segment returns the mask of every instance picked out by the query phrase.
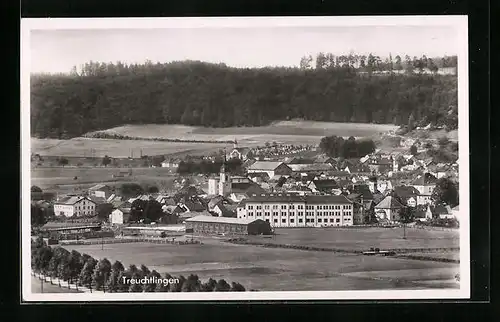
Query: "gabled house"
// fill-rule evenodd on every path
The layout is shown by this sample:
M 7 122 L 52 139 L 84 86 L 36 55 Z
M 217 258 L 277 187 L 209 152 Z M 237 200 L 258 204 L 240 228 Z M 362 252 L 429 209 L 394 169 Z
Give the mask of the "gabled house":
M 236 219 L 237 215 L 236 211 L 237 209 L 237 205 L 219 203 L 214 207 L 213 212 L 219 216 L 220 217 L 235 217 Z
M 68 196 L 54 202 L 54 214 L 57 216 L 72 217 L 85 216 L 90 217 L 94 217 L 96 213 L 96 203 L 87 197 L 79 196 Z
M 417 205 L 417 199 L 419 195 L 419 191 L 417 190 L 412 186 L 395 186 L 393 190 L 394 192 L 407 206 L 412 207 L 416 207 Z
M 113 188 L 104 184 L 98 184 L 88 189 L 88 192 L 89 196 L 102 198 L 107 199 L 113 194 L 114 190 Z
M 340 187 L 334 179 L 321 179 L 319 180 L 312 180 L 307 186 L 312 192 L 319 193 L 332 193 L 333 188 L 334 189 L 338 189 Z
M 375 206 L 375 214 L 379 220 L 384 221 L 392 222 L 399 221 L 399 214 L 401 210 L 404 206 L 394 197 L 390 196 L 387 196 L 379 203 Z
M 248 158 L 250 152 L 251 154 L 251 148 L 247 147 L 235 147 L 227 156 L 228 159 L 238 159 L 244 161 L 246 161 Z
M 247 172 L 250 173 L 260 172 L 258 173 L 266 172 L 270 178 L 277 176 L 287 176 L 291 175 L 293 171 L 289 166 L 282 162 L 278 161 L 257 161 L 248 167 Z
M 411 184 L 419 193 L 417 197 L 417 205 L 431 204 L 431 197 L 434 190 L 436 186 L 437 180 L 438 179 L 429 173 L 425 173 L 413 180 Z
M 109 216 L 109 222 L 112 224 L 124 224 L 128 222 L 129 221 L 131 208 L 124 208 L 120 207 L 112 211 L 110 215 Z

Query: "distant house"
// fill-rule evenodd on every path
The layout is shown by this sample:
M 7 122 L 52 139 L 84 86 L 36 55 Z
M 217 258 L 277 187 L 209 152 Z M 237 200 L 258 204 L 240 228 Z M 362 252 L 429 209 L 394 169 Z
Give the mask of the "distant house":
M 404 206 L 395 198 L 391 196 L 387 196 L 379 203 L 375 207 L 375 214 L 379 220 L 391 222 L 399 221 L 399 214 L 401 210 Z
M 412 186 L 395 186 L 393 190 L 395 194 L 399 197 L 405 202 L 407 206 L 412 207 L 416 207 L 417 205 L 417 199 L 419 195 L 419 191 Z
M 453 219 L 455 218 L 454 214 L 452 210 L 448 205 L 439 204 L 435 206 L 430 206 L 430 209 L 432 213 L 433 218 L 446 219 Z
M 172 168 L 178 168 L 181 161 L 180 159 L 169 159 L 167 160 L 163 160 L 165 161 L 161 162 L 161 167 Z
M 54 214 L 57 216 L 71 217 L 86 216 L 91 217 L 95 216 L 96 212 L 96 203 L 87 197 L 77 196 L 69 196 L 54 202 Z
M 417 205 L 423 205 L 431 203 L 431 196 L 436 186 L 437 180 L 438 179 L 429 173 L 425 173 L 425 174 L 418 177 L 410 184 L 420 193 L 417 197 Z
M 251 180 L 257 183 L 263 182 L 267 182 L 270 178 L 267 172 L 255 172 L 253 173 L 249 173 L 248 176 Z
M 331 193 L 333 189 L 337 189 L 340 187 L 334 179 L 322 179 L 320 180 L 312 180 L 307 186 L 312 192 Z
M 107 199 L 113 194 L 114 189 L 104 184 L 98 184 L 88 189 L 89 196 L 92 196 Z
M 258 161 L 250 165 L 248 169 L 247 168 L 248 173 L 262 172 L 266 172 L 270 178 L 277 176 L 287 176 L 292 174 L 292 170 L 289 166 L 282 162 L 278 161 Z
M 213 212 L 219 216 L 220 217 L 237 217 L 237 212 L 236 214 L 237 209 L 237 205 L 219 203 L 213 208 Z
M 330 164 L 335 166 L 337 164 L 337 160 L 336 159 L 323 154 L 324 155 L 321 155 L 317 156 L 314 160 L 315 163 L 323 163 Z
M 248 158 L 249 153 L 251 152 L 251 148 L 245 147 L 236 147 L 227 155 L 228 159 L 234 159 L 232 158 L 238 159 L 244 161 L 246 161 Z
M 335 169 L 331 164 L 325 163 L 313 163 L 309 164 L 289 164 L 290 169 L 292 169 L 293 173 L 308 174 L 312 174 L 319 175 L 323 173 L 327 173 L 335 171 Z
M 112 224 L 123 224 L 128 222 L 129 221 L 130 213 L 131 208 L 120 208 L 113 210 L 109 216 L 109 222 Z
M 425 209 L 426 210 L 416 210 L 414 216 L 415 214 L 415 220 L 424 222 L 429 220 L 433 219 L 433 215 L 429 204 Z

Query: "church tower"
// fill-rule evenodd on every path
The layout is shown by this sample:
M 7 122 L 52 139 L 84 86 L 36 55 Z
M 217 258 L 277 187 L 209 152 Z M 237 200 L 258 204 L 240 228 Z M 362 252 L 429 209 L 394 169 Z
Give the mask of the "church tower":
M 226 158 L 224 155 L 224 160 L 220 170 L 220 177 L 218 191 L 219 189 L 219 195 L 224 196 L 228 196 L 231 192 L 231 182 L 230 177 L 228 172 L 226 172 Z

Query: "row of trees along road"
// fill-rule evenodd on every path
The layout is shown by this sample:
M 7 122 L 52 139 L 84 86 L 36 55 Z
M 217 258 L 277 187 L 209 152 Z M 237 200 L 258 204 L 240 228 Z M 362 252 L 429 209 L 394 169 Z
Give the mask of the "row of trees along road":
M 393 73 L 386 76 L 372 75 L 372 70 L 388 68 L 376 56 L 370 55 L 364 60 L 353 54 L 353 61 L 347 61 L 340 56 L 323 55 L 327 60 L 318 55 L 315 68 L 309 63 L 300 63 L 301 67 L 231 68 L 223 64 L 213 64 L 195 61 L 135 64 L 89 62 L 69 74 L 55 75 L 32 75 L 31 80 L 31 133 L 37 137 L 67 138 L 78 136 L 90 131 L 106 129 L 125 124 L 180 124 L 213 127 L 248 126 L 262 126 L 277 120 L 296 118 L 321 121 L 407 124 L 412 112 L 416 122 L 445 125 L 451 113 L 456 113 L 457 99 L 457 76 L 410 72 L 411 66 L 421 66 L 420 61 L 429 63 L 429 58 L 410 59 L 409 72 L 401 74 Z M 398 60 L 391 58 L 387 66 L 399 67 Z M 456 65 L 456 59 L 451 59 L 443 65 Z M 432 59 L 436 65 L 443 59 Z
M 245 291 L 244 285 L 234 282 L 230 284 L 223 279 L 217 280 L 211 278 L 204 282 L 199 279 L 197 275 L 192 274 L 187 277 L 182 276 L 176 277 L 166 273 L 162 276 L 156 270 L 151 271 L 144 264 L 139 267 L 131 265 L 126 269 L 120 261 L 112 263 L 106 258 L 97 260 L 86 254 L 81 254 L 75 250 L 69 251 L 61 247 L 48 247 L 41 237 L 32 242 L 32 268 L 35 272 L 61 280 L 90 288 L 94 290 L 102 290 L 106 292 L 197 292 L 228 291 Z M 178 283 L 166 284 L 161 283 L 155 284 L 127 284 L 123 282 L 123 277 L 130 279 L 152 278 L 173 279 L 178 280 Z

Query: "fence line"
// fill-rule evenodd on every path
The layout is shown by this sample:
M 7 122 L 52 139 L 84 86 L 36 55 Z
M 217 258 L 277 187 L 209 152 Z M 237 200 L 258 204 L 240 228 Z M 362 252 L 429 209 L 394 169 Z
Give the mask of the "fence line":
M 161 244 L 185 245 L 192 244 L 202 244 L 202 242 L 197 240 L 192 240 L 180 241 L 170 240 L 167 238 L 146 238 L 142 237 L 142 238 L 119 239 L 109 240 L 99 241 L 101 240 L 90 240 L 68 241 L 61 241 L 59 245 L 90 245 L 111 244 L 126 243 L 145 242 Z

